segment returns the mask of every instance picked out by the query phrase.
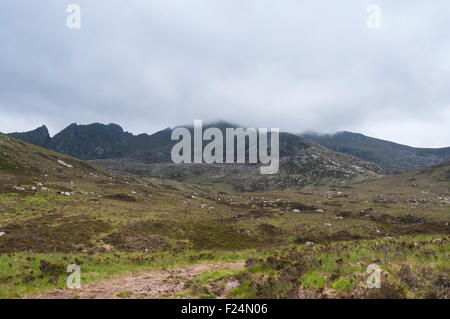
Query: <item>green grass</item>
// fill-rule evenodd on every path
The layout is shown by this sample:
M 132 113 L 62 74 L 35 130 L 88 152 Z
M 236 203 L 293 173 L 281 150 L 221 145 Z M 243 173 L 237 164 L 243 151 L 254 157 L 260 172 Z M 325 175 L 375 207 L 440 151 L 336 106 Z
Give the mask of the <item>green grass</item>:
M 195 295 L 195 293 L 192 289 L 189 289 L 185 290 L 176 294 L 175 297 L 180 298 L 185 298 L 190 297 Z
M 201 186 L 156 179 L 140 179 L 116 174 L 86 162 L 0 136 L 0 230 L 6 234 L 0 238 L 0 298 L 17 298 L 55 288 L 65 288 L 66 268 L 69 263 L 80 264 L 84 283 L 155 269 L 171 269 L 204 262 L 230 262 L 254 259 L 245 270 L 227 269 L 202 273 L 185 293 L 208 296 L 224 289 L 223 283 L 230 278 L 237 277 L 244 284 L 232 292 L 232 297 L 252 298 L 269 297 L 295 297 L 300 285 L 319 298 L 321 293 L 331 290 L 347 298 L 364 280 L 366 266 L 375 262 L 389 273 L 393 285 L 410 297 L 423 297 L 428 290 L 441 297 L 445 294 L 438 288 L 446 283 L 439 278 L 448 276 L 450 258 L 448 206 L 436 200 L 436 194 L 448 195 L 448 181 L 440 181 L 448 168 L 434 169 L 432 174 L 410 173 L 343 186 L 335 185 L 332 192 L 343 191 L 344 197 L 328 198 L 329 186 L 251 193 L 224 192 L 215 185 Z M 56 163 L 59 158 L 74 166 L 71 170 Z M 41 182 L 49 191 L 29 190 Z M 41 261 L 51 264 L 52 272 L 41 268 Z M 72 196 L 62 196 L 60 191 L 71 191 Z M 410 279 L 415 277 L 419 280 L 417 288 Z M 13 186 L 23 186 L 26 191 L 17 191 Z M 300 208 L 301 212 L 293 212 L 290 208 Z M 315 208 L 323 209 L 323 213 L 314 212 Z M 411 177 L 418 186 L 412 186 Z M 306 241 L 315 243 L 307 247 Z
M 321 273 L 314 271 L 305 275 L 302 279 L 302 283 L 304 287 L 309 288 L 316 289 L 320 289 L 324 288 L 326 279 L 325 279 Z
M 369 240 L 354 242 L 335 242 L 316 245 L 312 248 L 308 246 L 299 246 L 295 249 L 287 248 L 281 250 L 266 258 L 259 259 L 256 265 L 252 264 L 247 273 L 240 275 L 239 279 L 248 283 L 240 293 L 250 296 L 266 298 L 284 298 L 296 296 L 299 288 L 310 292 L 306 295 L 321 297 L 323 292 L 332 293 L 330 297 L 365 298 L 378 293 L 374 298 L 391 298 L 395 296 L 403 298 L 425 298 L 432 290 L 434 295 L 444 297 L 446 292 L 441 288 L 448 276 L 450 238 L 446 236 L 421 236 L 414 237 L 405 236 L 400 238 Z M 366 283 L 368 275 L 366 272 L 367 266 L 374 263 L 378 264 L 384 273 L 389 275 L 382 277 L 382 289 L 376 292 L 368 289 Z M 276 268 L 276 273 L 269 270 Z M 232 295 L 240 298 L 240 294 Z
M 354 286 L 353 279 L 351 278 L 340 278 L 333 284 L 333 288 L 338 291 L 350 292 L 353 290 Z
M 250 281 L 245 281 L 241 286 L 231 291 L 230 295 L 232 296 L 230 297 L 236 297 L 240 299 L 251 299 L 255 298 L 255 294 L 252 288 L 252 282 Z
M 116 296 L 120 298 L 128 298 L 132 296 L 133 292 L 131 291 L 125 291 L 118 293 Z
M 235 276 L 241 275 L 247 272 L 247 270 L 245 269 L 234 269 L 224 268 L 226 269 L 222 269 L 215 271 L 206 271 L 197 276 L 195 280 L 201 283 L 206 283 L 218 281 L 220 280 L 229 278 Z
M 66 281 L 68 274 L 65 270 L 69 264 L 78 264 L 81 268 L 81 285 L 94 281 L 99 281 L 121 275 L 161 269 L 172 269 L 205 262 L 235 262 L 244 260 L 253 255 L 253 251 L 231 252 L 223 252 L 197 251 L 189 252 L 176 255 L 168 253 L 147 254 L 137 253 L 106 253 L 89 256 L 85 254 L 30 254 L 20 253 L 9 256 L 0 254 L 0 298 L 17 298 L 55 288 L 66 288 Z M 202 278 L 205 282 L 207 278 L 217 279 L 222 276 L 231 276 L 241 272 L 229 269 L 215 273 L 205 273 Z M 53 271 L 41 271 L 41 261 L 50 263 L 57 270 Z M 55 282 L 54 274 L 58 275 Z

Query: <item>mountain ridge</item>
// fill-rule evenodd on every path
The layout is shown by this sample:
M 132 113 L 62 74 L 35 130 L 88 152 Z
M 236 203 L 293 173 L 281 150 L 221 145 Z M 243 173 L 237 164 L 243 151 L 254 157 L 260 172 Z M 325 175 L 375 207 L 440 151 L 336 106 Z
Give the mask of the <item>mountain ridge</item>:
M 115 158 L 123 158 L 132 154 L 132 158 L 145 162 L 158 163 L 170 162 L 169 149 L 176 143 L 170 139 L 172 128 L 169 127 L 151 134 L 144 133 L 137 135 L 123 130 L 120 125 L 112 123 L 108 124 L 96 123 L 81 125 L 72 123 L 52 137 L 48 134 L 48 128 L 44 125 L 32 131 L 8 133 L 6 135 L 59 152 L 86 160 L 101 160 Z M 307 145 L 311 143 L 323 147 L 332 151 L 352 156 L 378 165 L 387 171 L 394 173 L 411 171 L 439 164 L 450 160 L 450 147 L 438 148 L 421 148 L 413 147 L 348 131 L 344 131 L 331 134 L 322 134 L 314 132 L 294 134 L 307 140 L 301 141 Z M 205 124 L 204 129 L 211 127 L 217 127 L 223 131 L 228 127 L 240 127 L 227 121 L 220 120 Z M 288 152 L 292 145 L 288 141 L 294 142 L 291 133 L 281 133 L 283 137 L 283 144 L 279 152 Z M 192 130 L 193 124 L 173 127 L 185 127 Z
M 171 129 L 162 130 L 151 135 L 143 134 L 137 136 L 123 130 L 120 126 L 113 124 L 107 124 L 94 123 L 87 125 L 81 125 L 71 124 L 53 137 L 50 142 L 40 146 L 84 160 L 90 160 L 110 169 L 142 177 L 155 177 L 185 181 L 217 182 L 232 185 L 234 189 L 241 191 L 280 189 L 296 186 L 300 187 L 316 184 L 333 184 L 355 179 L 363 179 L 382 176 L 384 171 L 375 164 L 366 162 L 348 155 L 336 153 L 313 143 L 302 137 L 288 133 L 280 132 L 280 160 L 279 173 L 274 176 L 261 176 L 259 164 L 176 165 L 172 162 L 171 155 L 172 146 L 179 142 L 171 140 Z M 223 132 L 227 127 L 236 125 L 225 122 L 220 122 L 220 128 Z M 203 125 L 203 129 L 213 126 L 217 126 L 218 122 Z M 32 133 L 27 132 L 17 137 L 29 137 Z M 247 144 L 246 153 L 250 149 Z M 192 133 L 193 128 L 188 126 Z M 39 143 L 42 139 L 36 139 Z
M 25 132 L 16 132 L 5 134 L 7 135 L 30 143 L 36 145 L 46 147 L 44 146 L 48 146 L 51 140 L 48 129 L 45 125 L 43 125 L 33 130 Z
M 357 157 L 363 160 L 375 163 L 388 171 L 395 173 L 411 171 L 435 165 L 450 160 L 450 147 L 440 148 L 418 148 L 400 144 L 393 142 L 367 136 L 360 133 L 356 133 L 345 131 L 332 134 L 320 134 L 312 132 L 299 134 L 307 139 L 333 151 Z

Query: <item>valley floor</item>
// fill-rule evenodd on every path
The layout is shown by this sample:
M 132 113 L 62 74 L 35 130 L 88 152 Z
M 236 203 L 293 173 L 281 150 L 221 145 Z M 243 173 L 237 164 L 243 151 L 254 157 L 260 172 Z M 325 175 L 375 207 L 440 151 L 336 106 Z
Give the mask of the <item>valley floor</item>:
M 323 298 L 449 298 L 450 284 L 450 164 L 443 165 L 415 172 L 358 182 L 265 192 L 240 193 L 216 189 L 214 184 L 197 185 L 158 179 L 141 179 L 117 174 L 89 163 L 0 136 L 0 298 L 50 297 L 91 298 Z M 79 292 L 66 288 L 67 268 L 70 264 L 80 265 L 82 288 Z M 367 267 L 372 264 L 379 266 L 381 273 L 381 289 L 370 289 L 367 284 Z

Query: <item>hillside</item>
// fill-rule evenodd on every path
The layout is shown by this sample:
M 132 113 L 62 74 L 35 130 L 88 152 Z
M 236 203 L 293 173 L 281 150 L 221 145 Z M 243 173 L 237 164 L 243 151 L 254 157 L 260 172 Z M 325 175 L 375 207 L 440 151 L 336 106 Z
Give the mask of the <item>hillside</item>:
M 14 184 L 21 182 L 27 183 L 37 180 L 59 180 L 68 181 L 74 179 L 80 179 L 88 181 L 92 181 L 94 176 L 101 179 L 107 179 L 112 178 L 113 174 L 105 169 L 100 167 L 72 157 L 58 153 L 0 134 L 0 170 L 2 174 L 2 179 L 1 188 L 7 188 Z M 11 174 L 11 178 L 7 177 Z
M 348 132 L 341 132 L 334 134 L 322 134 L 307 133 L 300 135 L 328 149 L 341 153 L 350 155 L 376 164 L 388 171 L 395 172 L 403 172 L 420 169 L 442 163 L 450 160 L 450 147 L 444 148 L 416 148 L 387 141 L 366 136 L 361 134 Z
M 38 147 L 0 134 L 0 298 L 24 297 L 50 290 L 45 297 L 94 298 L 105 296 L 112 298 L 190 297 L 273 298 L 357 298 L 430 297 L 447 298 L 449 223 L 449 183 L 450 165 L 446 164 L 414 172 L 341 185 L 251 193 L 226 192 L 211 185 L 197 185 L 164 180 L 123 176 L 90 163 Z M 375 261 L 384 269 L 390 269 L 382 290 L 371 290 L 364 287 L 366 267 Z M 66 286 L 66 267 L 70 264 L 81 265 L 83 290 L 69 290 Z M 225 287 L 237 281 L 239 287 L 229 290 Z M 126 280 L 126 285 L 120 285 L 121 280 Z M 180 268 L 168 273 L 167 269 Z M 104 291 L 97 296 L 97 289 Z M 274 284 L 281 288 L 273 289 Z
M 212 186 L 218 188 L 240 192 L 263 191 L 296 187 L 345 184 L 352 181 L 383 176 L 383 171 L 375 165 L 361 160 L 333 152 L 311 145 L 299 147 L 293 147 L 296 151 L 291 151 L 287 154 L 280 154 L 280 169 L 278 174 L 270 175 L 260 175 L 260 165 L 236 164 L 184 164 L 162 163 L 150 164 L 128 158 L 118 159 L 97 160 L 92 162 L 113 170 L 142 177 L 154 177 Z

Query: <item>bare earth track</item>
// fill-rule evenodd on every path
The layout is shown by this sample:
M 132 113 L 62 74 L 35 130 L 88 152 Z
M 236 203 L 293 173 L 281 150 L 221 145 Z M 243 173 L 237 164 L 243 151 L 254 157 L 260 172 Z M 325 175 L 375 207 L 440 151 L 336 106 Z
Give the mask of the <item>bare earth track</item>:
M 236 269 L 243 268 L 245 263 L 238 263 L 204 264 L 170 270 L 156 270 L 152 272 L 134 276 L 132 275 L 117 278 L 110 280 L 83 285 L 80 289 L 60 289 L 46 292 L 39 295 L 28 297 L 31 299 L 71 299 L 75 298 L 90 299 L 103 299 L 132 298 L 167 298 L 185 290 L 185 283 L 199 275 L 205 271 L 214 271 L 226 268 L 229 269 Z

